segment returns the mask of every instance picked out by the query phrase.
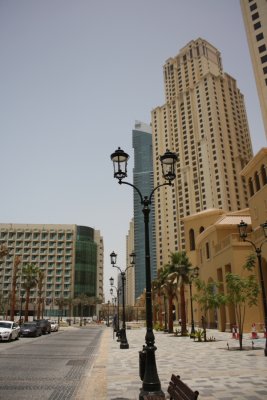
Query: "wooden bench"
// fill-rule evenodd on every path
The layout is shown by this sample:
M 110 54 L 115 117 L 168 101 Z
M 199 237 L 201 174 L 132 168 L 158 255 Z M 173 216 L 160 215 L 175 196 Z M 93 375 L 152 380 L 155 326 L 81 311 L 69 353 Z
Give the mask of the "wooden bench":
M 197 400 L 199 393 L 198 391 L 193 391 L 182 381 L 181 380 L 179 375 L 176 376 L 173 374 L 167 390 L 170 395 L 170 400 Z

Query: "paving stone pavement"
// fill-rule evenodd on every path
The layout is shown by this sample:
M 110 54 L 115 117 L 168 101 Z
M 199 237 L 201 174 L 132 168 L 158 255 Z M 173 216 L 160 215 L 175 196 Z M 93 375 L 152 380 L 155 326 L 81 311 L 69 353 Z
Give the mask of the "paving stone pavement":
M 264 355 L 265 340 L 262 334 L 260 339 L 254 341 L 254 351 L 252 347 L 252 341 L 249 337 L 249 333 L 245 335 L 243 344 L 246 350 L 240 351 L 236 349 L 239 345 L 238 341 L 232 338 L 230 333 L 223 333 L 216 330 L 209 330 L 207 337 L 214 336 L 217 340 L 213 342 L 195 342 L 188 337 L 179 337 L 161 332 L 155 332 L 156 358 L 158 373 L 162 389 L 168 400 L 167 388 L 172 373 L 180 375 L 182 380 L 194 390 L 199 390 L 199 400 L 260 400 L 267 399 L 267 359 Z M 100 356 L 91 372 L 91 379 L 97 372 L 98 380 L 93 382 L 96 388 L 93 396 L 86 399 L 93 400 L 138 400 L 142 382 L 139 377 L 139 352 L 142 348 L 145 338 L 145 328 L 127 330 L 127 336 L 129 344 L 129 349 L 120 349 L 119 344 L 113 336 L 112 328 L 105 328 L 101 345 Z

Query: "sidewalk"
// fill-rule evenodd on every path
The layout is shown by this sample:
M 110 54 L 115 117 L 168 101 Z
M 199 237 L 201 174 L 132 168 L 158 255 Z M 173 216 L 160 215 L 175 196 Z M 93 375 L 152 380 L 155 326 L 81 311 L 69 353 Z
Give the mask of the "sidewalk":
M 167 389 L 172 372 L 177 375 L 194 390 L 200 391 L 199 400 L 262 400 L 267 398 L 267 359 L 264 355 L 265 338 L 254 340 L 254 350 L 252 350 L 252 341 L 247 333 L 242 344 L 248 349 L 241 351 L 234 349 L 240 346 L 238 340 L 232 339 L 231 333 L 223 333 L 211 329 L 206 337 L 215 336 L 216 342 L 195 342 L 188 337 L 178 337 L 160 332 L 155 332 L 156 358 L 158 373 L 162 389 L 168 399 Z M 104 328 L 102 340 L 97 359 L 90 373 L 90 385 L 87 385 L 87 399 L 94 400 L 138 400 L 140 387 L 142 383 L 139 377 L 139 352 L 142 348 L 145 338 L 145 327 L 126 331 L 130 349 L 120 349 L 119 344 L 113 334 L 112 328 Z M 83 398 L 77 396 L 77 400 Z

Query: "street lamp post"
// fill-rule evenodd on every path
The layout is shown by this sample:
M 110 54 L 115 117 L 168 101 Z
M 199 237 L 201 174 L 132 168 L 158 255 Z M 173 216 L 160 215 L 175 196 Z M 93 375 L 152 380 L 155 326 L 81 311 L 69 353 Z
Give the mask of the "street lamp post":
M 113 340 L 114 338 L 114 333 L 116 330 L 116 323 L 115 314 L 116 306 L 117 298 L 114 296 L 112 296 L 112 307 L 113 305 L 112 314 L 112 319 L 113 335 Z M 113 289 L 112 292 L 111 294 L 113 294 Z
M 119 147 L 115 152 L 111 154 L 111 159 L 113 163 L 114 171 L 114 178 L 118 179 L 118 184 L 126 184 L 132 187 L 138 194 L 143 207 L 142 211 L 144 216 L 145 246 L 145 258 L 146 280 L 146 334 L 145 338 L 146 346 L 144 346 L 145 356 L 145 370 L 143 379 L 143 383 L 138 400 L 144 400 L 146 396 L 157 396 L 157 399 L 165 399 L 165 396 L 161 389 L 161 385 L 157 371 L 155 355 L 156 348 L 155 343 L 155 337 L 153 331 L 152 304 L 151 289 L 151 275 L 150 258 L 149 235 L 149 222 L 150 206 L 152 203 L 152 199 L 154 192 L 162 186 L 168 185 L 172 186 L 172 181 L 176 178 L 175 165 L 177 161 L 177 155 L 167 150 L 165 154 L 160 157 L 162 168 L 163 177 L 166 181 L 153 189 L 149 196 L 143 196 L 139 189 L 131 183 L 122 180 L 127 177 L 127 163 L 130 156 L 121 149 Z
M 253 242 L 252 241 L 247 239 L 247 226 L 248 226 L 245 222 L 241 220 L 240 224 L 238 224 L 239 233 L 240 237 L 244 241 L 249 242 L 253 247 L 255 251 L 257 256 L 260 276 L 260 282 L 261 286 L 262 296 L 264 315 L 265 338 L 266 338 L 265 342 L 265 346 L 264 353 L 266 357 L 267 355 L 267 309 L 266 294 L 263 276 L 261 250 L 264 243 L 267 242 L 267 220 L 265 223 L 261 224 L 262 230 L 263 228 L 264 238 L 265 238 L 262 242 L 259 247 Z
M 126 272 L 129 268 L 134 266 L 135 264 L 135 253 L 131 253 L 130 256 L 130 265 L 123 271 L 122 272 L 121 268 L 116 265 L 117 255 L 114 251 L 110 254 L 112 267 L 119 269 L 121 277 L 122 283 L 122 305 L 123 309 L 122 318 L 122 328 L 120 332 L 120 337 L 121 341 L 120 348 L 123 349 L 128 349 L 129 345 L 127 339 L 126 331 L 125 312 L 125 290 Z
M 117 295 L 117 310 L 116 327 L 116 335 L 118 338 L 117 342 L 118 341 L 120 341 L 120 330 L 119 313 L 119 301 L 120 289 L 115 286 L 114 285 L 114 278 L 112 277 L 108 280 L 110 280 L 110 284 L 112 287 L 110 289 L 110 294 L 113 295 L 113 287 L 116 291 Z
M 192 289 L 192 283 L 194 279 L 198 277 L 199 273 L 199 269 L 200 268 L 196 267 L 191 271 L 190 272 L 192 273 L 189 273 L 189 279 L 190 297 L 191 317 L 191 329 L 190 338 L 193 338 L 195 334 L 194 318 L 193 307 Z
M 110 326 L 109 317 L 109 307 L 110 301 L 107 302 L 108 306 L 107 317 L 107 326 L 109 327 Z

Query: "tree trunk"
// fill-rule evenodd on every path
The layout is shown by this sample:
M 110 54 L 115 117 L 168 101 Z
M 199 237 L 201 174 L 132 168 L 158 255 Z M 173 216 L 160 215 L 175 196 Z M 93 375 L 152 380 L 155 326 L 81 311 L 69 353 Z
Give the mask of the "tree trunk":
M 16 302 L 16 290 L 18 271 L 18 267 L 20 263 L 20 258 L 17 256 L 16 255 L 14 262 L 13 272 L 12 283 L 12 288 L 11 301 L 10 316 L 10 320 L 13 321 L 14 319 L 15 310 Z
M 158 297 L 159 301 L 159 315 L 158 320 L 159 318 L 159 324 L 162 329 L 163 325 L 163 321 L 162 306 L 162 302 L 160 294 Z
M 181 306 L 181 318 L 182 322 L 181 327 L 181 332 L 182 336 L 186 336 L 187 335 L 186 320 L 185 300 L 185 296 L 184 285 L 183 283 L 180 288 L 180 292 Z
M 40 319 L 41 311 L 41 301 L 42 301 L 40 297 L 38 297 L 38 301 L 37 312 L 37 319 Z
M 30 289 L 26 289 L 26 297 L 25 308 L 25 312 L 24 321 L 27 322 L 28 320 L 28 313 L 29 307 L 30 293 Z
M 169 296 L 168 301 L 168 306 L 169 304 L 168 311 L 168 331 L 169 333 L 173 333 L 173 321 L 172 304 L 172 300 L 173 300 L 172 296 Z

